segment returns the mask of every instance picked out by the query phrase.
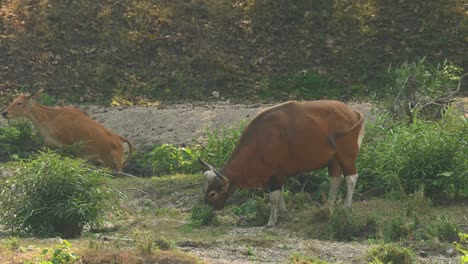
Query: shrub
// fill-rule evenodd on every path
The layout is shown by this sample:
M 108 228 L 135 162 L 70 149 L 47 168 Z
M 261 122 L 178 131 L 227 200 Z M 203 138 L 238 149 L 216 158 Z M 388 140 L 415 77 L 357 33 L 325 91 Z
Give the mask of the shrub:
M 197 205 L 192 208 L 191 215 L 191 225 L 199 227 L 200 226 L 206 226 L 213 225 L 217 223 L 216 215 L 214 210 L 211 207 L 203 205 Z
M 35 133 L 34 133 L 30 122 L 26 120 L 17 119 L 9 120 L 9 121 L 7 126 L 0 126 L 0 162 L 12 160 L 20 158 L 27 158 L 33 153 L 41 146 L 43 145 L 42 139 Z
M 49 263 L 56 264 L 54 263 L 67 264 L 76 264 L 81 263 L 79 255 L 75 253 L 71 250 L 71 244 L 66 240 L 60 240 L 60 244 L 58 244 L 53 248 L 55 249 L 44 249 L 42 253 L 44 257 L 48 260 L 44 262 L 39 262 L 42 263 Z M 52 256 L 47 256 L 49 255 L 50 252 Z
M 241 121 L 239 125 L 229 128 L 223 128 L 212 131 L 207 131 L 207 141 L 205 147 L 202 149 L 200 154 L 202 158 L 208 161 L 212 165 L 218 168 L 224 165 L 224 164 L 236 146 L 245 127 L 246 127 L 247 123 L 246 121 Z
M 415 256 L 411 249 L 400 246 L 396 244 L 386 244 L 373 247 L 367 252 L 367 256 L 366 258 L 368 262 L 375 263 L 393 263 L 410 264 L 415 262 Z
M 434 220 L 433 220 L 431 224 L 426 226 L 427 231 L 432 237 L 436 237 L 441 241 L 448 242 L 452 242 L 456 240 L 458 236 L 459 230 L 459 228 L 457 224 L 450 221 L 448 217 L 444 216 L 439 216 Z
M 446 61 L 435 66 L 431 64 L 424 58 L 416 62 L 410 63 L 406 62 L 395 68 L 389 68 L 389 83 L 387 89 L 387 99 L 382 102 L 383 109 L 398 118 L 408 118 L 411 120 L 416 117 L 430 117 L 428 118 L 440 117 L 441 112 L 445 111 L 448 106 L 449 101 L 441 103 L 432 104 L 436 98 L 445 97 L 449 94 L 454 91 L 457 86 L 458 77 L 462 70 Z
M 409 193 L 414 193 L 422 188 L 428 197 L 455 196 L 468 192 L 468 176 L 466 178 L 468 153 L 464 151 L 468 146 L 468 123 L 463 121 L 453 122 L 433 122 L 416 119 L 412 124 L 396 123 L 371 128 L 372 139 L 367 139 L 361 151 L 359 165 L 362 169 L 364 184 L 373 185 L 367 187 L 379 189 L 397 197 L 404 197 Z
M 196 157 L 198 153 L 198 150 L 189 148 L 181 147 L 177 147 L 171 144 L 164 144 L 155 147 L 148 155 L 152 161 L 153 172 L 158 175 L 180 173 L 193 173 L 199 170 L 199 164 Z
M 247 199 L 246 202 L 240 205 L 233 208 L 233 213 L 238 216 L 240 216 L 244 221 L 241 223 L 251 226 L 261 226 L 265 225 L 268 221 L 270 213 L 270 209 L 267 197 L 267 195 L 258 195 Z
M 461 263 L 464 264 L 468 263 L 468 234 L 463 233 L 459 233 L 459 242 L 454 242 L 455 246 L 455 247 L 459 252 L 463 254 L 463 256 L 461 256 Z
M 141 175 L 149 176 L 149 174 L 153 174 L 162 175 L 180 173 L 192 173 L 199 172 L 201 168 L 197 159 L 199 157 L 209 161 L 215 167 L 221 167 L 234 149 L 244 128 L 246 123 L 242 121 L 239 125 L 232 128 L 223 128 L 212 131 L 207 131 L 207 142 L 205 147 L 201 148 L 197 146 L 189 147 L 179 147 L 169 144 L 156 145 L 150 150 L 145 153 L 140 153 L 130 160 L 130 170 L 134 171 Z
M 96 168 L 79 159 L 73 159 L 66 157 L 62 157 L 53 152 L 41 153 L 31 160 L 21 161 L 10 164 L 9 165 L 16 175 L 0 183 L 2 191 L 0 195 L 0 220 L 4 226 L 20 233 L 42 236 L 54 236 L 58 234 L 64 237 L 74 237 L 80 234 L 86 225 L 93 227 L 102 224 L 105 212 L 116 204 L 117 193 L 102 186 L 104 177 L 108 175 L 106 170 Z

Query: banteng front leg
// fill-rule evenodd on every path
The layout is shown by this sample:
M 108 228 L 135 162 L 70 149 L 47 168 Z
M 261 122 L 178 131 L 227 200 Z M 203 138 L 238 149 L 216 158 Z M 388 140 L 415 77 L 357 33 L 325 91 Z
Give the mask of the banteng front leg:
M 269 196 L 271 209 L 270 213 L 270 217 L 268 223 L 266 227 L 268 228 L 275 227 L 277 222 L 277 216 L 278 206 L 281 200 L 282 202 L 283 198 L 282 200 L 282 192 L 281 190 L 277 190 L 272 192 L 271 192 Z M 283 205 L 284 205 L 284 201 L 283 201 Z

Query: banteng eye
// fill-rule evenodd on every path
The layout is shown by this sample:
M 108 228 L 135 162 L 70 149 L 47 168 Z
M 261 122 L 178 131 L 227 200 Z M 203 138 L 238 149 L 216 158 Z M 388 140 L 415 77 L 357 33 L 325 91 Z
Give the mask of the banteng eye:
M 217 193 L 213 191 L 209 193 L 209 197 L 212 198 L 214 198 L 216 194 Z
M 22 102 L 18 102 L 17 105 L 23 105 L 23 103 Z

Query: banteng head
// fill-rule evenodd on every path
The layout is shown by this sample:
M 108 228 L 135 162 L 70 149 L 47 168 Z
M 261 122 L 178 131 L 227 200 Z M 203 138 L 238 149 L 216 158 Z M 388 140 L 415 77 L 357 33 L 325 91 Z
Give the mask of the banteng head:
M 209 204 L 216 210 L 220 210 L 225 206 L 229 193 L 228 189 L 229 185 L 229 179 L 221 174 L 210 165 L 205 162 L 199 158 L 199 162 L 210 169 L 204 173 L 205 180 L 204 185 L 204 190 L 203 188 L 205 199 L 205 203 Z
M 33 100 L 33 99 L 37 97 L 42 91 L 42 89 L 41 89 L 33 95 L 29 94 L 22 94 L 17 97 L 1 114 L 4 118 L 25 117 L 29 115 L 31 104 L 32 106 Z

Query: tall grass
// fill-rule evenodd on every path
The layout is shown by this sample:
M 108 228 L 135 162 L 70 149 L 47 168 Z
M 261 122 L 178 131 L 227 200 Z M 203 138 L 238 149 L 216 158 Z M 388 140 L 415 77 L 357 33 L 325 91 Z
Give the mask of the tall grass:
M 107 175 L 106 171 L 87 164 L 84 160 L 63 157 L 53 152 L 45 152 L 38 155 L 33 159 L 8 164 L 9 170 L 13 172 L 13 177 L 0 181 L 0 223 L 13 231 L 24 234 L 40 236 L 54 236 L 58 234 L 64 237 L 74 237 L 80 234 L 85 226 L 98 226 L 102 224 L 107 211 L 115 210 L 117 193 L 103 186 L 103 179 Z
M 464 193 L 468 193 L 468 165 L 466 161 L 468 157 L 466 150 L 468 146 L 468 123 L 457 117 L 447 117 L 447 119 L 439 122 L 416 119 L 410 124 L 403 122 L 374 123 L 368 127 L 367 138 L 363 145 L 359 161 L 359 167 L 361 167 L 361 183 L 366 184 L 365 188 L 378 190 L 394 197 L 403 197 L 416 192 L 420 189 L 424 190 L 425 194 L 430 197 L 457 197 Z

